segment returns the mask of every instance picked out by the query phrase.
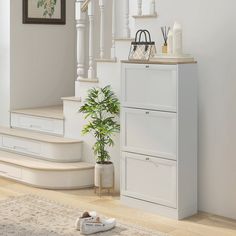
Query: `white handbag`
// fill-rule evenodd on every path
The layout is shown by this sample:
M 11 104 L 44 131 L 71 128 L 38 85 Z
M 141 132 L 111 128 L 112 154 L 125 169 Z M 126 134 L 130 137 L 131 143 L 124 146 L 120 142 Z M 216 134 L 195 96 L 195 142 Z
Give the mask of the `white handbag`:
M 151 38 L 150 34 L 148 30 L 138 30 L 135 37 L 135 41 L 131 43 L 130 51 L 129 56 L 129 60 L 140 60 L 147 61 L 151 58 L 155 56 L 156 52 L 155 42 L 151 40 Z M 142 37 L 143 34 L 145 38 L 145 41 L 141 41 Z

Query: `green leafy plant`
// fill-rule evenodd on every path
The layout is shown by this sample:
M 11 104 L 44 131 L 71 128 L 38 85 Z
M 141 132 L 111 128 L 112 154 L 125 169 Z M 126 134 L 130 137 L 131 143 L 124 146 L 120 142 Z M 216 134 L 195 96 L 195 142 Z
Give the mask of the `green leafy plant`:
M 53 15 L 55 11 L 55 7 L 57 2 L 57 0 L 38 0 L 37 5 L 38 8 L 43 7 L 44 11 L 43 16 L 47 17 L 48 15 L 51 18 Z
M 119 132 L 120 126 L 117 121 L 120 111 L 120 104 L 118 99 L 112 90 L 110 86 L 107 86 L 103 88 L 94 88 L 88 91 L 88 96 L 85 101 L 85 104 L 81 107 L 79 111 L 85 114 L 85 119 L 89 118 L 89 122 L 84 127 L 82 132 L 85 134 L 92 133 L 96 140 L 96 141 L 93 147 L 94 152 L 97 158 L 97 163 L 104 164 L 109 163 L 110 157 L 109 153 L 106 148 L 114 145 L 113 137 L 114 133 Z

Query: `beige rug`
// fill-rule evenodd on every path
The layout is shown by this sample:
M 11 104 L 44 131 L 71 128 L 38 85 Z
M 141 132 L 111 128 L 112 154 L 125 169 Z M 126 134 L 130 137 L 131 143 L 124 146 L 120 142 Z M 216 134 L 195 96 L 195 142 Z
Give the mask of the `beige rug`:
M 0 201 L 0 235 L 3 236 L 76 236 L 81 234 L 75 230 L 74 225 L 75 219 L 81 214 L 81 210 L 66 206 L 60 204 L 34 195 L 24 195 L 24 196 L 8 198 L 7 200 Z M 110 231 L 96 234 L 98 236 L 102 235 L 103 236 L 164 236 L 165 234 L 147 230 L 134 225 L 130 225 L 118 222 L 117 227 Z

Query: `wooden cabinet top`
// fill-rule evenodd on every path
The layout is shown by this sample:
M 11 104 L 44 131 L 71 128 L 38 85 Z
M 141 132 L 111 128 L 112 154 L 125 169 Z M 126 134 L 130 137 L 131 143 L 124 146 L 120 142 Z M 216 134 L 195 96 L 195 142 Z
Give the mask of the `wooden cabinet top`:
M 170 65 L 186 64 L 196 64 L 197 62 L 198 61 L 184 62 L 167 62 L 155 60 L 144 61 L 140 60 L 121 60 L 121 63 L 139 64 L 155 64 Z

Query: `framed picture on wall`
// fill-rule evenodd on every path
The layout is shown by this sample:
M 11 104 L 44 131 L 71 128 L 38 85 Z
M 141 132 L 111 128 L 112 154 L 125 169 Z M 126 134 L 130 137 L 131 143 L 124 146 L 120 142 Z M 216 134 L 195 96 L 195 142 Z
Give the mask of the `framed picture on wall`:
M 66 0 L 23 0 L 23 23 L 26 24 L 65 24 L 66 22 Z

